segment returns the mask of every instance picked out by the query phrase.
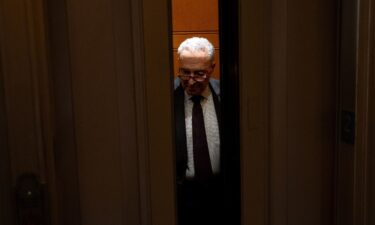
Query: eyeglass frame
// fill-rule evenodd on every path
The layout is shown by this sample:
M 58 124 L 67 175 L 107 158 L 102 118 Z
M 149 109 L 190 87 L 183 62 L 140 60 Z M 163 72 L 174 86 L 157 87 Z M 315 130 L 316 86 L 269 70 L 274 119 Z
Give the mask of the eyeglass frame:
M 181 68 L 180 68 L 178 73 L 178 77 L 183 80 L 186 81 L 188 81 L 191 77 L 194 81 L 198 82 L 202 82 L 206 79 L 209 72 L 208 70 L 198 70 L 192 71 L 187 69 Z M 203 72 L 203 75 L 198 75 L 196 74 L 200 72 Z M 182 69 L 184 72 L 184 73 L 185 74 L 181 74 Z M 197 80 L 197 78 L 199 79 L 203 79 L 201 80 Z M 190 73 L 185 73 L 187 71 Z

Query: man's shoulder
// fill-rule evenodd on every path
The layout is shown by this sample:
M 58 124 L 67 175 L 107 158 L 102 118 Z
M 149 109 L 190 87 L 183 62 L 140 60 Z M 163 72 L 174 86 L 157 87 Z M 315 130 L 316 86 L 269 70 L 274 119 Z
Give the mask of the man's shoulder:
M 220 80 L 214 79 L 210 79 L 210 84 L 213 90 L 216 94 L 216 95 L 220 96 Z
M 180 85 L 181 81 L 180 82 L 180 77 L 179 79 L 178 77 L 174 79 L 174 90 L 177 90 Z

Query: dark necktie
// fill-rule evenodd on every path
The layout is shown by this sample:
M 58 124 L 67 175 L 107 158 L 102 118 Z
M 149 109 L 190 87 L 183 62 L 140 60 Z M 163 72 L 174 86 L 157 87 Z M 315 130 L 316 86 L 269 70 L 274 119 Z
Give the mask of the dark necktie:
M 207 140 L 206 136 L 204 120 L 202 108 L 200 103 L 203 98 L 202 96 L 194 96 L 190 99 L 194 102 L 193 109 L 192 125 L 193 135 L 193 153 L 194 157 L 195 177 L 198 181 L 203 181 L 208 179 L 212 176 L 213 172 L 212 171 L 208 148 Z

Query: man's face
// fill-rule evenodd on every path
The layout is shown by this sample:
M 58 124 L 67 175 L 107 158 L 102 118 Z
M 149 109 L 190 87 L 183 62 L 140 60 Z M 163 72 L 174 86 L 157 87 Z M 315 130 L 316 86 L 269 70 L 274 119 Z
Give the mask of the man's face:
M 199 53 L 192 53 L 188 51 L 183 51 L 179 58 L 179 71 L 183 71 L 191 75 L 196 74 L 203 73 L 205 74 L 204 79 L 200 80 L 201 79 L 195 79 L 191 76 L 186 80 L 181 79 L 182 86 L 186 92 L 190 95 L 201 95 L 208 85 L 210 77 L 214 69 L 215 63 L 208 59 L 207 53 L 203 52 Z

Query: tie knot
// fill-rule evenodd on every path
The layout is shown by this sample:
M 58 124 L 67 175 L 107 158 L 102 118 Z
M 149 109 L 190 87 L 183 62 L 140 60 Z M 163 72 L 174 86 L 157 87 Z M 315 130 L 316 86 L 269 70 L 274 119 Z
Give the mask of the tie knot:
M 203 98 L 203 96 L 199 95 L 195 95 L 197 96 L 192 96 L 191 99 L 194 103 L 200 103 Z

